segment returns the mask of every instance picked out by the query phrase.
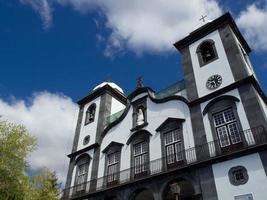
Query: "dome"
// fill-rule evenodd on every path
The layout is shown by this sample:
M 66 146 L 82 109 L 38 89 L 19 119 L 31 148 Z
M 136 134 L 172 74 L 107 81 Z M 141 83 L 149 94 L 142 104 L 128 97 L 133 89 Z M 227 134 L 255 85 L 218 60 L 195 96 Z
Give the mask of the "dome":
M 119 92 L 123 93 L 123 90 L 116 84 L 112 82 L 104 82 L 96 86 L 93 90 L 95 90 L 105 86 L 106 85 L 108 85 L 113 88 L 118 90 Z

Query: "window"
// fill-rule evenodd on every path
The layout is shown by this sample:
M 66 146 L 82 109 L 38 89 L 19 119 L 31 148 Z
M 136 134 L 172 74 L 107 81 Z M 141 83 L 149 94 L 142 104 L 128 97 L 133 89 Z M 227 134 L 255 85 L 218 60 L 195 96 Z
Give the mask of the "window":
M 233 144 L 237 144 L 241 142 L 242 142 L 241 137 L 236 118 L 234 112 L 232 108 L 229 108 L 229 109 L 222 111 L 213 115 L 213 118 L 216 131 L 219 139 L 220 145 L 221 147 L 225 147 L 230 145 Z
M 120 154 L 119 152 L 114 152 L 116 153 L 112 153 L 108 155 L 107 160 L 107 182 L 109 183 L 113 182 L 118 181 L 119 166 L 119 162 Z
M 252 194 L 245 194 L 243 195 L 239 195 L 234 197 L 234 200 L 253 200 L 253 198 Z
M 147 140 L 146 142 L 145 140 L 144 142 L 142 142 L 135 144 L 133 149 L 134 151 L 134 174 L 140 174 L 147 171 L 148 169 L 148 163 L 149 161 L 148 152 L 149 154 L 148 147 L 149 149 Z
M 201 66 L 202 66 L 209 63 L 218 58 L 215 46 L 214 41 L 210 40 L 205 40 L 207 41 L 204 41 L 199 45 L 197 49 L 197 53 L 200 65 Z
M 248 176 L 246 168 L 242 166 L 236 166 L 238 167 L 234 167 L 229 170 L 228 174 L 230 183 L 233 185 L 237 186 L 240 185 L 247 183 L 248 179 Z
M 164 134 L 164 138 L 165 146 L 166 150 L 167 164 L 170 164 L 183 160 L 183 154 L 182 133 L 181 129 L 177 129 L 170 132 Z
M 86 135 L 88 136 L 85 136 L 83 141 L 83 145 L 87 145 L 90 141 L 90 135 Z
M 82 155 L 77 158 L 76 163 L 76 169 L 75 184 L 75 192 L 80 192 L 85 190 L 85 188 L 87 180 L 89 165 L 90 159 L 89 155 L 85 154 Z
M 77 177 L 76 182 L 77 188 L 76 186 L 76 191 L 81 191 L 85 189 L 85 185 L 84 183 L 86 182 L 87 174 L 88 163 L 86 163 L 84 164 L 78 165 L 77 168 Z
M 96 108 L 96 104 L 93 104 L 89 106 L 86 112 L 85 122 L 85 126 L 86 125 L 93 122 L 95 117 Z

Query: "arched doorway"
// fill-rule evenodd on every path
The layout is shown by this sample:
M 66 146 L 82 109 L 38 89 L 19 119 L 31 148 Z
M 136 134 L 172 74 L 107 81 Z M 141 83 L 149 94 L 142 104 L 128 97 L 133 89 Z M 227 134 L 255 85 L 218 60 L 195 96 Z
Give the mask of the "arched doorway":
M 150 191 L 146 189 L 144 189 L 136 191 L 132 200 L 154 200 L 153 193 Z
M 163 200 L 197 200 L 197 199 L 193 185 L 189 181 L 185 180 L 177 180 L 170 182 L 166 187 L 163 193 Z

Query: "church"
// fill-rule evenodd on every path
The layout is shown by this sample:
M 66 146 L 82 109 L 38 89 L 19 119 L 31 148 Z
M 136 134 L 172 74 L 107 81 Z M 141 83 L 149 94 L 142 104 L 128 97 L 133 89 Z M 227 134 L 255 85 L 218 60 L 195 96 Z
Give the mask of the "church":
M 140 79 L 135 90 L 126 96 L 121 88 L 113 82 L 104 82 L 96 87 L 86 96 L 78 101 L 79 113 L 71 152 L 68 156 L 70 160 L 65 188 L 62 199 L 85 200 L 267 200 L 267 98 L 261 88 L 249 59 L 250 48 L 240 32 L 231 15 L 227 13 L 197 29 L 187 36 L 174 44 L 182 58 L 182 65 L 184 73 L 184 79 L 173 84 L 162 91 L 156 92 L 151 88 L 143 85 Z

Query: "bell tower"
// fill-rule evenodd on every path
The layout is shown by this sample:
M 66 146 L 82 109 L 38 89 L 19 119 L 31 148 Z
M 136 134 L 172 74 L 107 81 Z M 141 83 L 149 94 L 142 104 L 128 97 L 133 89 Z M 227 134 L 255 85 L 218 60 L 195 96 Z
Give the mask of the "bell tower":
M 189 100 L 194 100 L 205 96 L 245 79 L 254 74 L 252 67 L 249 60 L 248 55 L 251 51 L 250 48 L 238 29 L 233 19 L 229 13 L 227 13 L 211 22 L 209 22 L 191 33 L 187 36 L 173 45 L 179 50 L 182 55 L 186 86 L 189 92 L 188 95 Z

